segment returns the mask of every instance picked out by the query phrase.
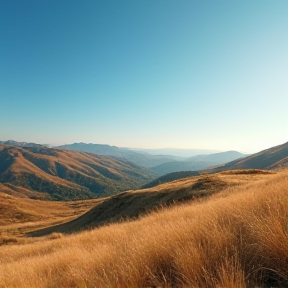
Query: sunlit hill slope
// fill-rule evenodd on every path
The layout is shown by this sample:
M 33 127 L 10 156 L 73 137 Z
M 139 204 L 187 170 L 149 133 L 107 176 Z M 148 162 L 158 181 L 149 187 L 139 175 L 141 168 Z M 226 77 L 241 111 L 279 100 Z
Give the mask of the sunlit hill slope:
M 72 233 L 83 230 L 97 227 L 121 221 L 125 221 L 131 219 L 136 219 L 154 210 L 165 207 L 171 207 L 178 204 L 191 201 L 204 199 L 223 190 L 228 187 L 234 187 L 255 181 L 261 179 L 265 179 L 274 173 L 260 170 L 239 170 L 237 171 L 229 171 L 220 173 L 213 175 L 206 175 L 191 177 L 174 181 L 148 189 L 134 190 L 123 192 L 116 195 L 105 198 L 89 211 L 80 217 L 69 222 L 38 231 L 33 232 L 29 235 L 37 236 L 41 236 L 56 232 L 67 233 Z
M 99 156 L 87 153 L 47 148 L 45 147 L 16 147 L 0 145 L 0 182 L 5 186 L 4 191 L 9 194 L 39 199 L 67 200 L 68 199 L 84 199 L 109 195 L 129 189 L 137 188 L 155 178 L 152 172 L 138 166 L 127 161 L 105 156 Z

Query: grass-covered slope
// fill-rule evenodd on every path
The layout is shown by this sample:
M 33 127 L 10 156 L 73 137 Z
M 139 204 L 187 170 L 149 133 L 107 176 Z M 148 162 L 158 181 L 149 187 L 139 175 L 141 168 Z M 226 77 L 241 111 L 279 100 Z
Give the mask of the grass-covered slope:
M 9 195 L 3 192 L 1 185 L 0 186 L 0 245 L 7 245 L 13 243 L 28 243 L 33 240 L 22 236 L 32 230 L 33 230 L 69 221 L 82 214 L 97 204 L 102 199 L 97 199 L 74 201 L 56 202 L 30 199 L 28 198 L 22 198 Z
M 72 233 L 83 230 L 97 227 L 121 221 L 125 221 L 131 219 L 136 219 L 152 211 L 163 207 L 167 207 L 194 200 L 200 200 L 208 197 L 223 190 L 229 186 L 236 186 L 261 179 L 273 174 L 265 171 L 257 170 L 248 171 L 248 170 L 233 172 L 235 171 L 221 173 L 213 175 L 205 175 L 177 180 L 148 189 L 144 189 L 124 192 L 107 198 L 83 215 L 69 222 L 55 226 L 35 231 L 29 234 L 31 236 L 41 236 L 50 234 L 55 232 L 66 233 Z
M 0 145 L 0 182 L 10 189 L 15 191 L 21 194 L 19 187 L 25 189 L 25 196 L 38 199 L 43 198 L 55 200 L 84 199 L 110 195 L 129 189 L 133 189 L 137 188 L 153 179 L 154 174 L 144 168 L 141 168 L 129 162 L 115 158 L 104 156 L 100 156 L 88 153 L 54 149 L 43 147 L 16 147 Z
M 31 229 L 33 223 L 42 221 L 42 225 L 48 225 L 48 223 L 44 223 L 43 221 L 53 222 L 62 221 L 66 221 L 72 217 L 74 218 L 78 215 L 82 214 L 96 205 L 97 202 L 102 201 L 99 199 L 84 200 L 75 201 L 55 202 L 49 201 L 37 200 L 26 198 L 21 198 L 13 196 L 7 194 L 2 192 L 1 185 L 0 188 L 0 231 L 4 229 L 4 227 L 11 226 L 16 226 L 21 223 L 29 223 Z
M 288 233 L 287 229 L 288 209 L 288 184 L 287 171 L 277 173 L 241 173 L 221 174 L 221 177 L 232 177 L 230 181 L 237 185 L 229 185 L 221 192 L 201 200 L 162 209 L 138 220 L 124 223 L 119 223 L 68 236 L 63 236 L 58 239 L 45 238 L 34 243 L 23 245 L 5 245 L 0 247 L 0 287 L 37 287 L 41 288 L 56 287 L 168 287 L 203 287 L 208 288 L 231 287 L 288 287 Z M 181 183 L 170 183 L 178 189 Z

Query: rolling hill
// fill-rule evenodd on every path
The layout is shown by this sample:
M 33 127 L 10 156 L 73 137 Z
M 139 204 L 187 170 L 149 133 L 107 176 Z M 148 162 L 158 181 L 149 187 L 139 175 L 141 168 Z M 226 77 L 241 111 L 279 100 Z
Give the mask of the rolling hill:
M 105 225 L 112 223 L 131 219 L 135 219 L 161 207 L 166 206 L 171 206 L 180 203 L 203 199 L 221 191 L 228 187 L 237 186 L 253 182 L 262 179 L 268 179 L 269 175 L 274 175 L 274 173 L 258 170 L 243 170 L 239 171 L 229 171 L 212 175 L 205 175 L 190 177 L 174 181 L 151 188 L 124 192 L 113 196 L 108 197 L 98 204 L 88 212 L 70 222 L 28 233 L 31 236 L 42 236 L 54 233 L 72 233 Z
M 264 150 L 244 158 L 238 159 L 219 166 L 208 170 L 206 172 L 213 173 L 226 170 L 237 169 L 260 169 L 271 170 L 288 167 L 288 141 L 286 143 Z
M 5 187 L 5 191 L 9 194 L 13 195 L 38 199 L 55 200 L 84 199 L 106 196 L 130 189 L 134 189 L 156 178 L 153 173 L 132 163 L 127 161 L 105 156 L 101 156 L 83 152 L 79 152 L 48 148 L 43 146 L 35 147 L 20 147 L 0 145 L 0 181 Z
M 9 195 L 3 191 L 3 185 L 0 184 L 0 232 L 17 225 L 19 227 L 19 223 L 28 224 L 29 228 L 36 226 L 50 223 L 50 225 L 57 222 L 70 220 L 82 214 L 102 200 L 98 199 L 71 201 L 47 201 L 24 198 L 20 198 L 16 196 Z M 15 231 L 11 231 L 17 233 L 22 231 L 23 227 Z

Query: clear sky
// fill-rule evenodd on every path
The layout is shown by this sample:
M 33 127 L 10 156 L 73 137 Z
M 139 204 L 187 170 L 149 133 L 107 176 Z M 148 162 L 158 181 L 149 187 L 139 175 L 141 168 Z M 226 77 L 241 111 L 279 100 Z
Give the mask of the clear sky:
M 12 140 L 52 144 L 80 142 L 107 144 L 123 147 L 146 148 L 196 148 L 220 150 L 236 150 L 249 153 L 256 152 L 288 141 L 288 0 L 282 0 L 77 0 L 0 0 L 0 140 Z

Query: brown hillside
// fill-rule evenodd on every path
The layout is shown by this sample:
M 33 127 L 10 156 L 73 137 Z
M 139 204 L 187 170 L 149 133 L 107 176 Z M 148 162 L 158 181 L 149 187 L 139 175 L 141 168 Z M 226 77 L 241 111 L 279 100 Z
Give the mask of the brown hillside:
M 288 157 L 284 158 L 274 164 L 270 166 L 270 169 L 279 169 L 288 167 Z
M 95 198 L 96 197 L 109 195 L 129 189 L 137 188 L 153 179 L 153 174 L 147 170 L 130 163 L 118 159 L 105 156 L 99 156 L 92 154 L 65 150 L 51 149 L 44 147 L 16 147 L 0 145 L 0 182 L 6 186 L 5 191 L 12 195 L 19 193 L 31 198 L 42 199 L 62 200 Z
M 42 199 L 40 200 L 49 200 L 50 198 L 47 194 L 34 191 L 18 186 L 13 185 L 9 183 L 4 183 L 6 184 L 0 183 L 0 191 L 9 195 L 10 195 L 21 198 Z
M 78 201 L 58 202 L 36 200 L 32 199 L 15 197 L 2 192 L 2 189 L 0 185 L 0 234 L 3 233 L 15 236 L 20 236 L 32 230 L 38 229 L 67 221 L 72 219 L 82 214 L 94 206 L 100 201 L 104 201 L 102 199 L 82 200 Z
M 232 161 L 220 166 L 211 169 L 205 170 L 211 173 L 213 173 L 225 170 L 240 169 L 258 169 L 271 170 L 275 169 L 288 167 L 288 141 L 287 143 L 267 149 L 255 154 L 251 155 L 247 157 Z
M 229 171 L 212 175 L 205 175 L 187 178 L 160 185 L 152 188 L 133 191 L 129 191 L 109 197 L 86 213 L 78 218 L 67 223 L 33 232 L 28 235 L 33 236 L 43 236 L 54 232 L 71 233 L 104 225 L 129 219 L 134 219 L 146 213 L 164 206 L 170 206 L 174 204 L 199 199 L 205 198 L 223 190 L 225 188 L 233 186 L 237 186 L 268 177 L 274 174 L 266 171 L 256 170 L 244 170 L 240 171 Z

